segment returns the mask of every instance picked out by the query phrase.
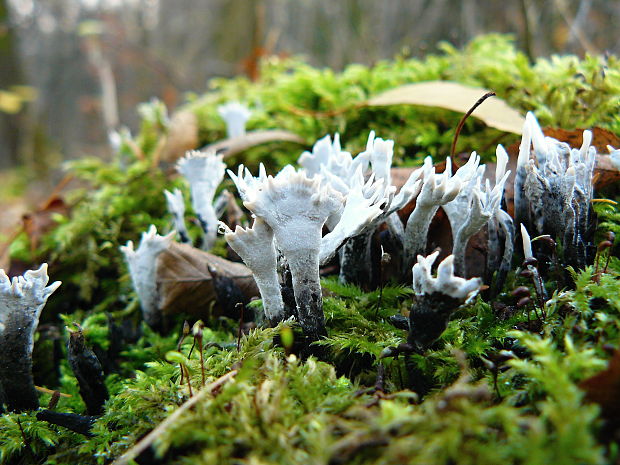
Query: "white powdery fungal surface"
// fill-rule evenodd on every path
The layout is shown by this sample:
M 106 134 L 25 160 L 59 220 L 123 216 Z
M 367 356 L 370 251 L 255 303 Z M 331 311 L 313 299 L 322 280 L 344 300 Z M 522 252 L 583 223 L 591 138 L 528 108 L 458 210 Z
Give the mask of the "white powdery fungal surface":
M 189 242 L 189 237 L 184 218 L 185 214 L 185 205 L 183 195 L 180 189 L 176 188 L 171 192 L 167 190 L 164 191 L 167 203 L 168 210 L 172 214 L 176 231 L 178 232 L 183 242 Z
M 473 151 L 467 163 L 456 172 L 455 176 L 461 179 L 462 187 L 454 200 L 442 206 L 448 217 L 453 233 L 453 248 L 452 252 L 455 258 L 456 273 L 465 276 L 465 252 L 469 239 L 488 223 L 500 210 L 505 184 L 510 172 L 506 172 L 507 154 L 499 148 L 495 177 L 495 186 L 491 189 L 489 180 L 483 181 L 485 166 L 479 164 L 480 158 Z M 450 176 L 451 172 L 451 163 L 447 162 L 445 175 Z
M 32 372 L 32 354 L 34 343 L 34 336 L 42 310 L 49 296 L 62 284 L 57 281 L 48 286 L 47 264 L 43 264 L 38 270 L 31 270 L 20 276 L 9 279 L 4 271 L 0 269 L 0 383 L 3 393 L 2 401 L 6 403 L 8 410 L 17 412 L 37 409 L 39 405 L 38 396 L 35 387 Z
M 532 249 L 530 236 L 526 228 L 522 223 L 520 227 L 522 238 L 522 242 L 524 254 L 524 258 L 527 260 L 528 259 L 533 258 L 533 254 Z
M 454 275 L 454 265 L 453 267 L 454 256 L 450 255 L 439 264 L 436 277 L 432 276 L 431 269 L 439 253 L 435 252 L 426 257 L 418 255 L 417 262 L 413 267 L 412 271 L 413 279 L 413 287 L 415 294 L 419 296 L 428 295 L 435 293 L 440 293 L 446 295 L 455 299 L 464 300 L 470 297 L 480 289 L 482 282 L 479 278 L 465 279 Z
M 607 147 L 612 162 L 616 168 L 616 169 L 620 170 L 620 149 L 616 149 L 613 147 L 608 145 Z
M 391 185 L 391 169 L 393 154 L 394 140 L 385 140 L 381 138 L 375 138 L 375 133 L 371 131 L 368 141 L 366 150 L 370 155 L 370 161 L 374 175 L 378 179 L 383 179 L 386 186 Z
M 567 144 L 549 137 L 545 137 L 533 113 L 527 113 L 517 167 L 517 175 L 515 179 L 515 213 L 518 222 L 526 223 L 534 235 L 548 234 L 557 239 L 561 240 L 564 246 L 564 259 L 566 263 L 575 266 L 585 266 L 587 262 L 588 244 L 592 242 L 591 232 L 591 203 L 593 196 L 593 175 L 596 158 L 596 149 L 591 145 L 592 133 L 587 130 L 583 132 L 583 145 L 579 148 L 572 148 Z M 530 144 L 536 157 L 530 159 Z
M 282 252 L 288 263 L 290 268 L 298 318 L 306 336 L 314 340 L 326 334 L 322 306 L 322 294 L 319 277 L 319 258 L 322 236 L 322 228 L 329 216 L 342 209 L 344 199 L 342 195 L 328 185 L 322 184 L 320 177 L 310 178 L 303 172 L 297 172 L 291 167 L 286 167 L 274 177 L 264 175 L 264 168 L 258 178 L 252 177 L 241 165 L 238 176 L 228 171 L 244 200 L 244 205 L 258 218 L 262 219 L 272 229 L 278 249 Z
M 278 245 L 284 253 L 312 249 L 318 255 L 321 238 L 321 229 L 326 220 L 332 213 L 341 209 L 344 200 L 341 194 L 328 186 L 322 185 L 320 179 L 310 179 L 302 172 L 297 172 L 291 167 L 285 167 L 278 175 L 249 179 L 248 176 L 241 177 L 229 172 L 244 200 L 244 205 L 258 217 L 262 218 L 273 229 Z M 238 171 L 243 172 L 243 165 Z
M 325 264 L 334 256 L 338 248 L 348 239 L 376 226 L 384 211 L 383 207 L 387 200 L 384 196 L 383 181 L 376 181 L 371 177 L 367 183 L 359 182 L 352 187 L 346 196 L 344 209 L 339 213 L 337 222 L 330 232 L 322 238 L 320 253 L 320 263 Z M 360 170 L 358 170 L 359 176 L 363 181 Z
M 225 174 L 226 166 L 223 160 L 223 155 L 217 155 L 213 152 L 190 151 L 177 163 L 177 169 L 188 181 L 190 185 L 192 207 L 197 215 L 204 233 L 203 249 L 210 249 L 214 244 L 217 234 L 218 219 L 213 205 L 215 193 Z
M 26 333 L 28 338 L 25 342 L 31 353 L 33 345 L 33 338 L 41 312 L 49 296 L 62 284 L 59 280 L 48 286 L 49 278 L 47 271 L 47 264 L 43 263 L 39 269 L 26 271 L 25 275 L 9 279 L 4 270 L 0 269 L 0 338 L 12 319 L 18 318 L 28 322 L 29 331 Z
M 158 296 L 156 279 L 157 271 L 157 258 L 163 251 L 167 249 L 175 234 L 174 231 L 165 236 L 158 235 L 155 226 L 151 225 L 148 231 L 143 233 L 138 248 L 134 250 L 134 246 L 132 241 L 128 241 L 127 245 L 119 247 L 126 259 L 133 285 L 139 297 L 144 318 L 148 325 L 156 328 L 161 322 L 161 313 L 158 307 Z
M 246 131 L 245 126 L 247 121 L 251 115 L 250 109 L 246 106 L 238 102 L 230 102 L 225 104 L 218 106 L 217 110 L 219 114 L 226 123 L 228 138 L 239 137 L 244 135 Z
M 252 272 L 260 292 L 266 317 L 271 323 L 276 323 L 284 318 L 284 307 L 277 270 L 277 255 L 273 237 L 273 230 L 260 218 L 256 218 L 252 227 L 247 229 L 237 226 L 234 232 L 220 221 L 220 226 L 223 230 L 225 239 L 232 249 L 237 253 Z
M 341 150 L 340 138 L 338 133 L 335 133 L 333 143 L 329 134 L 318 140 L 314 145 L 311 152 L 306 151 L 302 153 L 297 162 L 304 170 L 309 177 L 313 177 L 319 174 L 329 173 L 339 179 L 347 185 L 349 177 L 356 171 L 360 161 L 354 162 L 351 153 L 347 152 Z
M 408 218 L 404 233 L 404 242 L 405 262 L 407 267 L 411 266 L 415 256 L 425 251 L 430 224 L 439 207 L 444 205 L 456 198 L 462 188 L 463 184 L 459 176 L 451 176 L 451 170 L 437 175 L 431 159 L 427 157 L 422 168 L 423 172 L 423 184 L 416 198 L 416 205 L 413 212 Z

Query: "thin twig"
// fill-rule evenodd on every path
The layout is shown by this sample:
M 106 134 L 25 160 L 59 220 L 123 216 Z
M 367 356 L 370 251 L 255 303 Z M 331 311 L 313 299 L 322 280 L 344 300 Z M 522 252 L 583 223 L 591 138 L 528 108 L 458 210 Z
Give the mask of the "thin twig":
M 528 9 L 527 0 L 520 0 L 520 7 L 523 24 L 523 37 L 524 49 L 530 63 L 534 63 L 534 57 L 532 45 L 533 42 L 532 37 L 532 32 L 530 24 L 531 18 Z
M 121 456 L 111 464 L 114 465 L 126 465 L 147 449 L 157 439 L 178 420 L 180 416 L 195 405 L 206 396 L 232 378 L 237 374 L 237 370 L 232 370 L 199 391 L 195 396 L 190 398 L 155 428 Z
M 488 98 L 496 95 L 496 92 L 488 92 L 477 100 L 474 104 L 463 116 L 459 122 L 457 126 L 451 147 L 450 154 L 453 160 L 453 164 L 455 162 L 454 157 L 456 148 L 456 144 L 461 131 L 464 124 L 467 119 L 475 110 L 479 106 Z

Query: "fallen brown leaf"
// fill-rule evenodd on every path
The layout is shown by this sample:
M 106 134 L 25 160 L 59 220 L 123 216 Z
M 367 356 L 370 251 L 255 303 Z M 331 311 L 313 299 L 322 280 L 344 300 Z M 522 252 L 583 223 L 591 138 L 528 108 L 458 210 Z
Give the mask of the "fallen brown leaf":
M 253 296 L 260 296 L 255 282 L 249 269 L 243 264 L 233 262 L 185 244 L 173 242 L 167 250 L 161 254 L 158 260 L 157 280 L 159 288 L 160 300 L 159 307 L 166 314 L 182 313 L 191 315 L 197 318 L 207 318 L 213 312 L 217 315 L 223 314 L 227 302 L 217 302 L 217 294 L 214 281 L 214 273 L 219 278 L 230 278 L 248 302 Z M 237 302 L 232 302 L 232 307 Z
M 23 227 L 30 241 L 31 248 L 33 251 L 37 249 L 41 238 L 56 226 L 56 222 L 53 218 L 55 214 L 69 215 L 70 208 L 60 196 L 53 196 L 47 201 L 43 207 L 31 213 L 27 213 L 22 216 Z
M 607 419 L 618 423 L 620 416 L 620 351 L 616 350 L 610 361 L 607 369 L 581 382 L 579 387 L 586 392 L 585 397 L 587 401 L 596 403 L 601 406 L 601 415 Z
M 584 129 L 567 130 L 559 128 L 552 128 L 548 127 L 543 129 L 546 136 L 554 138 L 560 141 L 568 143 L 573 147 L 581 147 L 583 140 L 583 133 Z M 593 134 L 592 146 L 593 144 L 599 153 L 607 153 L 607 145 L 610 145 L 614 147 L 620 147 L 620 138 L 610 131 L 602 128 L 595 127 L 590 129 Z

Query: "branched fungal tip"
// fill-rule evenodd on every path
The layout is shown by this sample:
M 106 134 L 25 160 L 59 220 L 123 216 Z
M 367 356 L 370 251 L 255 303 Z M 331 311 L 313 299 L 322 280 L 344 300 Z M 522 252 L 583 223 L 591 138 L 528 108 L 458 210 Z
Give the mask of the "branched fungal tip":
M 413 281 L 413 287 L 416 294 L 420 296 L 436 293 L 441 293 L 456 299 L 464 300 L 474 295 L 480 288 L 482 283 L 480 278 L 465 279 L 454 275 L 454 256 L 451 255 L 445 258 L 439 265 L 437 269 L 437 277 L 432 276 L 431 269 L 439 253 L 440 252 L 436 251 L 426 257 L 418 254 L 417 263 L 412 267 Z

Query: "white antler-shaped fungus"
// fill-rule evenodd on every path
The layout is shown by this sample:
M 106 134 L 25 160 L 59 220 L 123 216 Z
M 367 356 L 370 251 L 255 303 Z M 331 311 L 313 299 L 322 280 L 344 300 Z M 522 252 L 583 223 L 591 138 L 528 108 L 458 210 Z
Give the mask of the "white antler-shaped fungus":
M 480 290 L 482 282 L 479 278 L 465 279 L 454 275 L 454 256 L 450 255 L 439 264 L 436 278 L 432 273 L 431 269 L 438 255 L 437 251 L 426 257 L 418 255 L 417 262 L 412 268 L 413 286 L 416 298 L 411 308 L 409 320 L 410 325 L 408 342 L 414 346 L 417 350 L 422 351 L 429 347 L 443 332 L 446 328 L 451 315 L 463 302 L 470 299 Z
M 176 232 L 177 230 L 182 243 L 191 243 L 185 222 L 185 205 L 183 195 L 180 189 L 176 188 L 171 192 L 167 190 L 164 191 L 167 203 L 168 210 L 172 214 Z
M 368 142 L 367 151 L 370 155 L 370 161 L 374 175 L 378 179 L 383 179 L 386 186 L 391 185 L 391 169 L 393 154 L 394 140 L 385 140 L 381 138 L 375 138 L 374 131 L 371 131 Z
M 583 131 L 583 145 L 579 148 L 572 148 L 567 144 L 545 136 L 533 114 L 527 113 L 521 145 L 515 182 L 515 208 L 516 218 L 521 222 L 527 224 L 536 235 L 548 234 L 561 241 L 564 247 L 564 263 L 578 267 L 585 266 L 589 261 L 589 251 L 593 238 L 591 224 L 591 201 L 593 197 L 593 185 L 592 180 L 597 150 L 591 146 L 592 135 L 590 131 Z M 530 159 L 530 140 L 536 158 Z
M 196 213 L 204 234 L 203 239 L 203 249 L 207 250 L 213 247 L 217 234 L 218 218 L 213 204 L 215 193 L 225 174 L 226 166 L 223 161 L 223 155 L 217 155 L 213 152 L 190 151 L 177 163 L 177 169 L 188 181 L 190 185 L 192 207 Z
M 246 106 L 238 102 L 230 102 L 225 104 L 218 106 L 217 110 L 219 114 L 225 122 L 227 130 L 227 137 L 230 138 L 239 137 L 244 135 L 246 131 L 245 126 L 247 121 L 251 115 L 250 109 Z
M 521 223 L 520 228 L 522 239 L 522 243 L 524 255 L 524 266 L 528 269 L 532 276 L 532 280 L 535 286 L 536 292 L 538 296 L 547 297 L 547 293 L 539 273 L 536 265 L 537 261 L 533 254 L 531 239 L 529 234 L 525 226 Z
M 60 286 L 61 282 L 57 281 L 48 286 L 49 278 L 47 272 L 47 264 L 43 263 L 39 269 L 26 271 L 25 275 L 9 279 L 4 270 L 0 269 L 0 384 L 4 393 L 4 401 L 10 411 L 19 411 L 36 409 L 39 405 L 32 372 L 32 354 L 34 343 L 34 336 L 42 310 L 50 295 Z
M 488 235 L 487 272 L 487 282 L 493 282 L 493 273 L 497 272 L 493 283 L 492 294 L 496 295 L 502 288 L 511 265 L 514 249 L 515 230 L 514 223 L 511 216 L 507 212 L 500 208 L 498 208 L 493 216 L 490 220 L 487 227 Z M 496 147 L 496 161 L 495 184 L 497 186 L 507 173 L 506 169 L 509 161 L 509 156 L 501 144 Z
M 251 271 L 257 284 L 262 300 L 265 316 L 272 326 L 284 319 L 285 312 L 277 270 L 277 253 L 274 242 L 273 231 L 262 218 L 256 218 L 252 227 L 247 229 L 237 226 L 234 232 L 224 224 L 220 222 L 226 240 L 229 245 L 241 258 Z
M 416 255 L 425 252 L 429 227 L 432 220 L 439 207 L 455 199 L 462 186 L 462 182 L 458 176 L 452 176 L 450 171 L 440 174 L 436 174 L 431 159 L 427 157 L 423 168 L 424 172 L 424 179 L 422 187 L 416 199 L 416 205 L 407 222 L 405 229 L 404 243 L 405 261 L 406 268 L 410 266 Z
M 359 162 L 354 162 L 350 153 L 341 150 L 340 138 L 338 133 L 335 133 L 333 143 L 329 134 L 318 140 L 314 145 L 311 152 L 306 151 L 302 153 L 297 162 L 304 170 L 309 177 L 313 177 L 319 174 L 325 176 L 326 172 L 333 176 L 342 180 L 348 185 L 350 176 L 356 171 Z
M 129 240 L 126 246 L 121 246 L 120 249 L 124 255 L 128 265 L 132 282 L 140 300 L 143 316 L 147 324 L 153 328 L 159 328 L 162 323 L 162 315 L 158 305 L 159 296 L 158 295 L 156 278 L 157 274 L 157 258 L 169 245 L 176 233 L 174 231 L 165 236 L 158 235 L 155 226 L 151 225 L 148 231 L 143 233 L 138 248 L 134 250 L 133 242 Z
M 461 276 L 465 276 L 465 256 L 466 248 L 470 238 L 480 230 L 500 209 L 505 183 L 509 174 L 505 172 L 506 163 L 502 156 L 496 166 L 496 183 L 492 190 L 488 179 L 483 186 L 484 165 L 478 167 L 479 157 L 473 152 L 467 165 L 457 171 L 456 176 L 462 178 L 463 184 L 457 197 L 452 201 L 442 206 L 449 219 L 453 236 L 453 247 L 452 252 L 455 262 L 456 273 Z M 450 172 L 450 167 L 447 163 L 446 171 Z M 464 167 L 464 174 L 459 174 Z M 469 165 L 473 158 L 474 162 Z
M 339 215 L 337 223 L 330 233 L 324 236 L 321 243 L 320 264 L 326 264 L 335 254 L 338 248 L 349 239 L 357 236 L 368 230 L 372 231 L 376 225 L 376 220 L 384 213 L 383 206 L 385 202 L 382 188 L 375 189 L 371 196 L 367 198 L 365 192 L 373 190 L 375 184 L 383 184 L 382 180 L 378 182 L 373 179 L 369 180 L 366 184 L 359 183 L 350 189 L 346 197 L 344 209 Z M 359 172 L 361 178 L 361 169 Z
M 620 170 L 620 149 L 616 149 L 608 144 L 607 149 L 608 149 L 610 158 L 613 164 L 616 168 L 616 169 Z
M 525 226 L 521 223 L 520 227 L 522 238 L 522 243 L 524 255 L 524 259 L 527 260 L 533 258 L 533 255 L 530 236 Z
M 290 268 L 298 318 L 305 333 L 312 341 L 326 334 L 322 305 L 322 295 L 319 278 L 319 257 L 322 235 L 322 228 L 329 216 L 342 207 L 343 197 L 328 185 L 321 185 L 321 179 L 309 179 L 305 173 L 285 168 L 275 178 L 271 176 L 250 179 L 246 176 L 240 177 L 229 171 L 231 177 L 237 186 L 244 199 L 244 204 L 255 216 L 264 220 L 272 229 L 278 247 L 286 258 Z
M 416 296 L 429 295 L 435 293 L 440 293 L 454 299 L 465 300 L 473 293 L 479 290 L 482 283 L 480 278 L 465 279 L 454 275 L 454 256 L 451 255 L 445 258 L 439 265 L 437 269 L 437 277 L 434 277 L 431 271 L 433 265 L 439 253 L 438 250 L 426 257 L 418 255 L 417 262 L 412 268 L 413 281 L 413 288 Z

